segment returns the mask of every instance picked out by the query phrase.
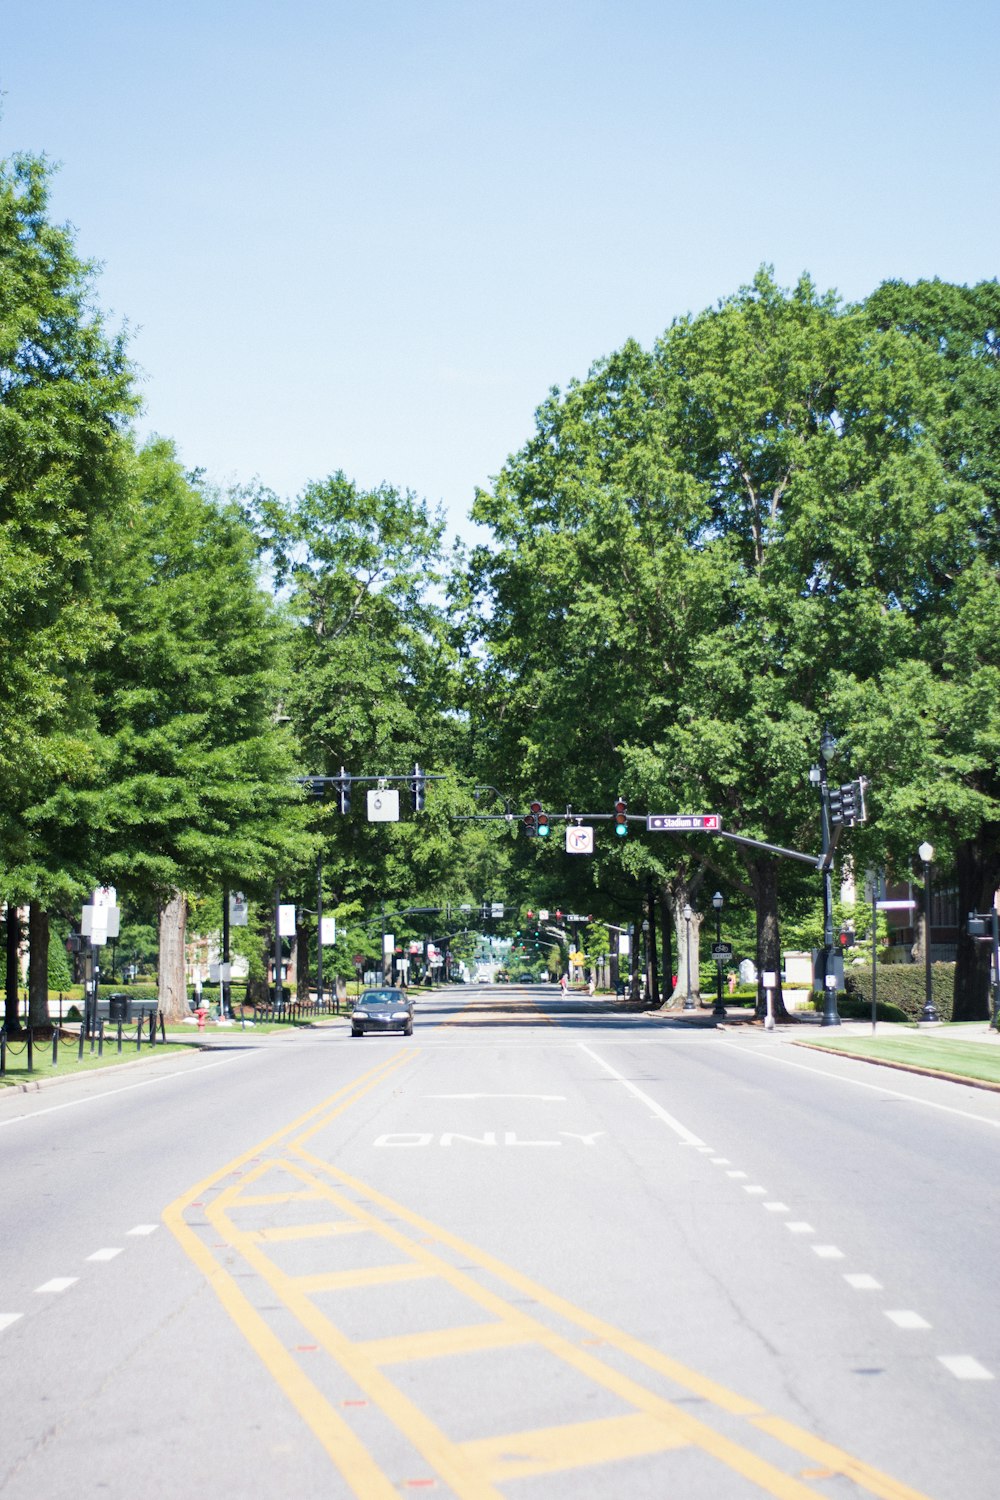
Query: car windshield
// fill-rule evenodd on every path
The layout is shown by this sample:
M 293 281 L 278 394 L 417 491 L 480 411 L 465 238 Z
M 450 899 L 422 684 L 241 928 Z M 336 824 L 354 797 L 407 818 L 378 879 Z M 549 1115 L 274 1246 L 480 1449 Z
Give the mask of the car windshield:
M 357 1003 L 361 1008 L 369 1008 L 391 1006 L 395 1007 L 406 1004 L 401 992 L 388 990 L 370 991 L 363 994 Z

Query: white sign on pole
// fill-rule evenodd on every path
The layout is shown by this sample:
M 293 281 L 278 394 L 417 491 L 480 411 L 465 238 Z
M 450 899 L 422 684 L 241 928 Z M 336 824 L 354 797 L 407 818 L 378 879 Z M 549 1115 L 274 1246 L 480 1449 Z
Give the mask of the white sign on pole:
M 321 929 L 320 934 L 320 941 L 323 946 L 332 946 L 337 942 L 336 923 L 336 918 L 333 916 L 322 916 L 320 925 Z
M 399 822 L 399 794 L 397 789 L 380 789 L 367 792 L 367 812 L 369 821 L 390 822 Z
M 394 951 L 395 943 L 394 935 L 390 933 L 383 933 L 383 953 L 391 953 Z
M 231 964 L 219 962 L 213 962 L 209 964 L 209 980 L 213 983 L 230 983 L 232 975 L 231 972 L 232 967 Z
M 296 909 L 294 904 L 279 904 L 279 937 L 294 937 L 296 929 L 295 915 Z
M 230 925 L 244 927 L 248 926 L 248 901 L 242 893 L 231 893 L 229 897 L 229 917 Z
M 540 909 L 538 912 L 538 918 L 540 922 L 547 922 L 550 914 L 547 909 Z
M 631 939 L 628 933 L 620 932 L 618 939 L 618 952 L 620 957 L 626 957 L 630 954 L 631 948 Z
M 94 890 L 92 897 L 92 902 L 95 907 L 113 907 L 117 906 L 116 893 L 115 887 L 104 887 Z
M 594 853 L 594 831 L 592 826 L 574 826 L 566 826 L 565 835 L 565 848 L 567 853 L 584 855 Z

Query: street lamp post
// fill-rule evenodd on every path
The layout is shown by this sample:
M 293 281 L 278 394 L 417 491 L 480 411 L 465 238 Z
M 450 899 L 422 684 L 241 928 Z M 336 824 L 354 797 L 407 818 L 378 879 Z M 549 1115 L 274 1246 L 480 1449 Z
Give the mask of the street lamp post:
M 695 1010 L 695 1004 L 691 989 L 691 924 L 694 913 L 690 905 L 686 903 L 682 912 L 686 925 L 686 989 L 683 1010 Z
M 836 749 L 836 741 L 827 725 L 823 731 L 820 743 L 820 756 L 818 780 L 821 798 L 821 845 L 823 860 L 823 946 L 820 957 L 820 970 L 824 999 L 822 1027 L 840 1025 L 841 1021 L 838 1010 L 836 980 L 831 984 L 830 979 L 834 974 L 833 889 L 832 860 L 828 859 L 832 843 L 832 829 L 827 772 L 828 765 Z
M 712 1014 L 717 1018 L 726 1019 L 726 1011 L 723 1000 L 723 959 L 721 951 L 721 912 L 724 903 L 722 893 L 717 891 L 712 898 L 712 902 L 716 917 L 716 936 L 717 952 L 716 956 L 717 972 L 717 994 Z
M 919 846 L 918 853 L 923 866 L 924 894 L 924 947 L 925 969 L 925 1002 L 920 1018 L 920 1024 L 940 1024 L 940 1017 L 934 1004 L 932 989 L 931 928 L 932 895 L 931 880 L 931 866 L 935 851 L 933 846 L 927 841 Z

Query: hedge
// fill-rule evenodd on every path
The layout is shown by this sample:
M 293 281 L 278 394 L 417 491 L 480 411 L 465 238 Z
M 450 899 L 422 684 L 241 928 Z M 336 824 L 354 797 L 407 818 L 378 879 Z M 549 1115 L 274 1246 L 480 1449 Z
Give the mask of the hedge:
M 919 1020 L 925 1001 L 925 969 L 923 964 L 878 966 L 876 992 L 878 1002 L 897 1008 L 911 1021 Z M 941 1021 L 951 1021 L 953 1007 L 955 964 L 940 962 L 931 965 L 933 999 Z M 845 987 L 848 999 L 857 999 L 870 1015 L 872 991 L 872 969 L 870 965 L 848 968 L 845 977 Z

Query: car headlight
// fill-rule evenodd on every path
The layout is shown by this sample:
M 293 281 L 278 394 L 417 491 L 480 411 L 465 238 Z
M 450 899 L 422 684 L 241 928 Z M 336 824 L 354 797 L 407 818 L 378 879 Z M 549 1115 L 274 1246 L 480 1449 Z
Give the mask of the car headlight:
M 367 1019 L 369 1014 L 365 1011 L 359 1010 L 355 1010 L 352 1014 L 352 1019 Z
M 407 1011 L 393 1013 L 392 1019 L 397 1019 L 409 1020 L 409 1012 Z

